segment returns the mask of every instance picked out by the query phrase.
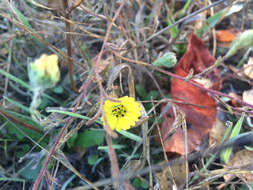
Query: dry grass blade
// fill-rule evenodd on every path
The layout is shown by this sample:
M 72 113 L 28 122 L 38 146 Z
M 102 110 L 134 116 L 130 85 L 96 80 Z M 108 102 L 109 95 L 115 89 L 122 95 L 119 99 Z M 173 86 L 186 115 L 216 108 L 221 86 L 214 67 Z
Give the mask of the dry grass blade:
M 107 90 L 110 91 L 113 89 L 113 84 L 115 80 L 116 80 L 118 76 L 121 76 L 122 70 L 126 68 L 128 69 L 128 83 L 129 93 L 130 97 L 134 97 L 135 99 L 135 91 L 134 82 L 134 78 L 131 67 L 129 65 L 125 64 L 120 64 L 115 67 L 113 67 L 110 73 L 110 74 L 107 84 Z

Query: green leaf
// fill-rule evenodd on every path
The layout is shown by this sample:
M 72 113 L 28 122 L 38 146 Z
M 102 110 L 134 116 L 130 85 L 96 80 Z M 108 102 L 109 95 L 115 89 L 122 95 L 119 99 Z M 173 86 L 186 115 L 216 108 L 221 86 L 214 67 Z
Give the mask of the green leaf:
M 75 146 L 86 148 L 91 147 L 97 145 L 101 145 L 103 141 L 104 137 L 104 132 L 100 131 L 89 130 L 85 130 L 85 131 L 79 134 L 75 142 Z
M 61 94 L 62 94 L 64 90 L 63 90 L 62 86 L 58 86 L 54 88 L 53 89 L 54 93 Z
M 174 46 L 176 47 L 172 49 L 174 50 L 178 53 L 176 54 L 183 55 L 186 51 L 186 44 L 184 43 L 179 43 Z
M 143 181 L 136 177 L 135 177 L 133 181 L 133 185 L 136 189 L 145 188 L 143 189 L 148 189 L 148 184 L 147 184 Z
M 177 26 L 174 26 L 169 29 L 170 31 L 171 36 L 173 39 L 176 38 L 179 31 Z M 172 22 L 171 21 L 168 17 L 167 22 L 168 26 L 169 26 L 174 23 Z
M 16 156 L 20 158 L 24 156 L 27 152 L 30 152 L 28 151 L 32 149 L 31 148 L 28 144 L 24 144 L 16 153 Z
M 205 24 L 203 28 L 198 31 L 197 33 L 202 34 L 207 32 L 208 30 L 208 26 L 211 26 L 209 27 L 214 28 L 215 26 L 218 22 L 223 14 L 224 14 L 225 17 L 229 16 L 234 13 L 238 12 L 243 8 L 243 4 L 234 4 L 229 10 L 226 14 L 225 13 L 226 9 L 221 10 L 216 13 L 212 16 L 210 16 L 207 20 L 207 24 Z M 198 35 L 199 38 L 202 35 Z
M 211 16 L 207 19 L 207 23 L 203 26 L 203 28 L 198 29 L 197 34 L 198 37 L 202 37 L 200 36 L 208 31 L 208 27 L 209 27 L 213 28 L 217 23 L 223 14 L 224 12 L 224 10 L 222 10 L 216 13 L 212 16 Z
M 210 16 L 207 20 L 210 27 L 213 28 L 218 22 L 224 12 L 224 10 L 222 10 L 216 13 L 212 16 Z
M 239 135 L 242 125 L 245 115 L 245 113 L 243 112 L 239 120 L 238 120 L 231 133 L 230 138 L 231 139 Z M 232 148 L 230 147 L 231 148 L 227 148 L 222 154 L 222 158 L 225 163 L 227 163 L 230 157 L 232 152 Z
M 67 142 L 67 144 L 68 148 L 72 148 L 73 147 L 78 136 L 78 134 L 76 133 L 74 133 Z
M 137 84 L 135 87 L 137 93 L 140 97 L 144 98 L 147 94 L 146 90 L 145 89 L 141 84 Z
M 176 65 L 177 61 L 177 59 L 175 53 L 171 52 L 166 52 L 164 55 L 153 62 L 152 65 L 155 66 L 159 67 L 164 66 L 168 68 L 174 67 Z
M 35 161 L 30 161 L 28 162 L 27 162 L 26 166 L 19 171 L 19 174 L 23 177 L 30 180 L 35 180 L 37 177 L 42 167 L 42 164 L 40 160 L 39 163 L 36 163 L 36 166 L 33 162 Z
M 48 98 L 44 97 L 43 98 L 42 96 L 41 101 L 38 108 L 40 110 L 44 110 L 47 106 L 48 108 L 49 102 L 50 102 Z
M 234 4 L 229 10 L 226 14 L 225 17 L 226 15 L 226 17 L 231 15 L 232 14 L 236 13 L 242 10 L 245 4 L 241 2 L 237 2 L 239 3 Z
M 146 100 L 153 100 L 157 98 L 158 98 L 159 94 L 157 91 L 153 90 L 151 91 L 150 91 L 146 98 Z
M 140 182 L 141 182 L 138 178 L 134 178 L 133 182 L 133 186 L 136 188 L 140 188 L 141 187 Z
M 124 136 L 137 142 L 142 142 L 142 138 L 134 134 L 124 130 L 122 130 L 118 132 L 120 133 L 120 134 Z
M 90 165 L 94 165 L 97 161 L 99 158 L 97 154 L 93 155 L 90 155 L 88 158 L 88 164 Z
M 252 46 L 253 44 L 253 29 L 249 30 L 247 30 L 242 33 L 236 38 L 233 41 L 231 45 L 229 50 L 225 56 L 226 59 L 232 56 L 236 53 L 237 53 L 237 51 L 244 48 L 248 48 Z

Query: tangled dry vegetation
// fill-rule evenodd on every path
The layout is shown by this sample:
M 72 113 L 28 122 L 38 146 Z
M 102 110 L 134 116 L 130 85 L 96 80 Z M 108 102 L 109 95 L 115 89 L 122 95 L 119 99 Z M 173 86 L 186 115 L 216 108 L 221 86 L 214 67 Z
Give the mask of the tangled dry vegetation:
M 252 162 L 252 110 L 253 106 L 252 89 L 252 76 L 250 68 L 253 64 L 252 52 L 253 4 L 252 0 L 202 0 L 123 0 L 119 1 L 95 0 L 86 1 L 82 0 L 0 0 L 0 92 L 2 96 L 0 111 L 1 124 L 0 129 L 0 189 L 34 189 L 71 189 L 75 190 L 94 189 L 161 189 L 253 189 Z M 53 87 L 40 92 L 37 112 L 31 113 L 31 104 L 34 94 L 27 69 L 28 65 L 43 54 L 58 54 L 61 76 L 59 82 Z M 105 115 L 104 101 L 123 96 L 132 96 L 140 103 L 141 115 L 135 127 L 127 131 L 115 132 L 107 124 L 103 126 L 100 117 Z M 227 54 L 231 42 L 244 31 L 249 31 L 248 39 L 249 45 L 242 45 L 231 56 Z M 195 76 L 206 76 L 194 80 Z M 206 65 L 206 58 L 210 59 Z M 184 64 L 191 61 L 190 65 Z M 180 60 L 184 56 L 184 61 Z

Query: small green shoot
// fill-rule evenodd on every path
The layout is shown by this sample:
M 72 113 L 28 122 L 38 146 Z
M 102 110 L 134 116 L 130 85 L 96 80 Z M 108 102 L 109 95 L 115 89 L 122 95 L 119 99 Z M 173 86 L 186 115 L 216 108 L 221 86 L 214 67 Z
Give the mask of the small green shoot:
M 64 91 L 63 87 L 59 85 L 60 86 L 57 86 L 53 88 L 53 92 L 57 94 L 62 94 Z
M 0 181 L 5 181 L 18 182 L 23 182 L 24 184 L 25 180 L 21 178 L 10 178 L 6 177 L 2 177 L 1 176 Z
M 238 120 L 231 133 L 230 138 L 231 139 L 239 135 L 243 122 L 245 115 L 245 113 L 243 112 L 239 120 Z M 227 163 L 231 155 L 232 151 L 232 147 L 228 148 L 222 153 L 222 160 L 226 163 Z
M 84 116 L 80 114 L 66 111 L 53 109 L 48 109 L 45 111 L 49 113 L 53 112 L 62 114 L 70 116 L 76 118 L 78 118 L 86 120 L 90 120 L 92 118 L 85 116 Z M 102 122 L 98 120 L 95 121 L 99 124 L 102 124 Z
M 225 9 L 223 9 L 217 12 L 211 16 L 207 19 L 207 23 L 199 30 L 197 31 L 198 35 L 199 38 L 200 36 L 208 31 L 208 26 L 212 28 L 214 28 L 217 23 L 218 25 L 218 23 L 224 14 L 225 18 L 226 17 L 241 10 L 243 7 L 243 5 L 241 4 L 234 4 L 228 11 Z
M 193 0 L 187 0 L 187 1 L 183 7 L 182 9 L 177 12 L 177 18 L 181 18 L 184 14 L 185 15 L 186 12 L 192 1 Z
M 177 26 L 173 26 L 175 27 L 171 27 L 170 30 L 169 28 L 171 36 L 173 39 L 176 38 L 179 32 L 179 30 Z M 169 26 L 174 23 L 168 18 L 167 19 L 167 25 Z
M 154 66 L 160 67 L 163 66 L 169 68 L 171 68 L 175 66 L 177 62 L 177 59 L 175 53 L 171 52 L 167 52 L 159 58 L 155 60 L 152 64 Z
M 119 132 L 119 133 L 127 138 L 131 139 L 137 142 L 142 142 L 142 138 L 138 136 L 127 131 L 122 130 L 120 131 Z
M 233 40 L 233 41 L 231 45 L 229 50 L 225 56 L 226 59 L 232 56 L 240 50 L 240 49 L 247 48 L 251 47 L 253 44 L 253 30 L 246 30 Z
M 99 156 L 96 154 L 92 155 L 91 154 L 88 158 L 88 163 L 89 165 L 93 165 L 96 164 L 97 160 L 98 162 Z
M 149 185 L 148 187 L 148 184 L 136 177 L 135 177 L 133 181 L 133 185 L 135 188 L 136 189 L 148 189 Z
M 116 144 L 111 146 L 113 147 L 111 148 L 116 149 L 122 149 L 126 147 L 127 146 L 123 145 Z M 108 151 L 108 146 L 100 146 L 99 145 L 98 150 L 101 150 Z

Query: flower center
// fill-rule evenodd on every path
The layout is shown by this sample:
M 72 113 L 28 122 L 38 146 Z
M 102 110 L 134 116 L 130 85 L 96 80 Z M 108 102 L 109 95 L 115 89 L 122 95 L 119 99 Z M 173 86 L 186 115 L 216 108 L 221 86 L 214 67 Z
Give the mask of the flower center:
M 124 106 L 121 104 L 113 106 L 112 113 L 112 115 L 118 118 L 120 117 L 124 117 L 126 113 L 126 109 L 125 106 Z

